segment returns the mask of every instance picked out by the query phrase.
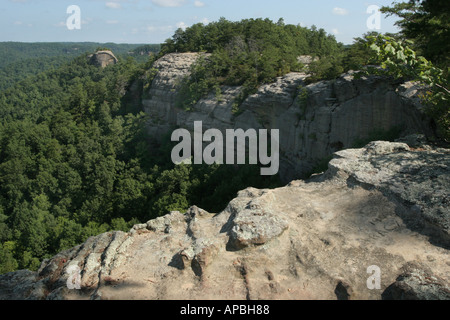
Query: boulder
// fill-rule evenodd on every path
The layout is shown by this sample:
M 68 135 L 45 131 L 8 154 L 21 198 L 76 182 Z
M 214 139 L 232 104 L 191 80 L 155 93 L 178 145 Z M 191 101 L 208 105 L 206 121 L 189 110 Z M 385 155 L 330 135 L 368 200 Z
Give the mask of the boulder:
M 102 68 L 104 68 L 110 65 L 114 65 L 118 63 L 118 60 L 112 52 L 108 50 L 103 50 L 105 51 L 98 51 L 94 54 L 89 56 L 90 61 L 92 64 Z

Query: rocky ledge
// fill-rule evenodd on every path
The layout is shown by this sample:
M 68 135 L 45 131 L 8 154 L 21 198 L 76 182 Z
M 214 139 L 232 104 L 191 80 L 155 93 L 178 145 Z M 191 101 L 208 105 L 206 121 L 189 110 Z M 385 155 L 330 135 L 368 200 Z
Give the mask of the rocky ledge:
M 118 63 L 118 60 L 115 55 L 111 51 L 107 50 L 102 50 L 104 51 L 98 51 L 94 54 L 88 56 L 89 60 L 89 62 L 98 67 L 104 68 L 110 65 L 114 65 Z
M 375 139 L 387 139 L 382 137 L 391 132 L 398 132 L 400 136 L 419 133 L 432 138 L 434 132 L 430 128 L 430 120 L 422 113 L 423 107 L 420 103 L 420 86 L 411 82 L 400 84 L 385 78 L 373 76 L 356 79 L 353 72 L 343 75 L 332 81 L 321 81 L 307 85 L 308 73 L 292 72 L 276 79 L 271 83 L 261 85 L 255 93 L 247 97 L 236 110 L 235 103 L 244 88 L 237 87 L 222 86 L 220 92 L 215 91 L 201 99 L 188 111 L 177 107 L 181 85 L 190 76 L 191 68 L 201 54 L 195 53 L 174 53 L 163 56 L 155 63 L 152 70 L 156 74 L 142 101 L 145 112 L 149 115 L 148 130 L 151 137 L 158 140 L 171 133 L 177 126 L 194 132 L 194 122 L 202 121 L 204 130 L 217 129 L 224 133 L 228 129 L 278 129 L 280 137 L 280 177 L 285 182 L 308 177 L 318 163 L 330 158 L 334 152 L 350 148 Z
M 254 299 L 363 299 L 450 299 L 449 220 L 450 150 L 402 143 L 373 142 L 364 148 L 339 151 L 330 163 L 328 171 L 307 181 L 294 181 L 285 187 L 273 190 L 260 190 L 249 188 L 240 192 L 222 213 L 212 214 L 196 207 L 191 208 L 185 213 L 175 212 L 134 227 L 130 232 L 112 232 L 93 237 L 83 244 L 43 262 L 38 272 L 20 271 L 0 276 L 0 299 L 85 299 L 126 300 L 160 299 L 164 300 L 207 299 L 233 300 Z M 377 280 L 373 270 L 379 270 L 379 282 Z M 80 289 L 73 287 L 78 282 Z

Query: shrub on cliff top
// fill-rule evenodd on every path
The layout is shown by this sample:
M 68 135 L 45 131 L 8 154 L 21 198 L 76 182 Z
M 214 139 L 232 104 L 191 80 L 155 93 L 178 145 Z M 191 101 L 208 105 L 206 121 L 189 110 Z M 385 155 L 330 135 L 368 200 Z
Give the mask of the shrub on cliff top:
M 248 19 L 237 22 L 232 22 L 222 18 L 218 22 L 214 22 L 207 25 L 200 23 L 184 30 L 178 29 L 172 38 L 167 40 L 162 47 L 161 55 L 174 52 L 207 52 L 212 54 L 207 58 L 199 60 L 193 67 L 191 76 L 185 83 L 181 91 L 180 106 L 188 110 L 202 97 L 216 87 L 221 85 L 244 86 L 244 92 L 250 93 L 256 89 L 260 84 L 272 82 L 275 78 L 293 71 L 301 71 L 303 66 L 298 59 L 299 55 L 310 55 L 321 58 L 336 55 L 343 50 L 343 45 L 337 42 L 334 36 L 328 34 L 322 29 L 318 29 L 314 26 L 310 29 L 293 25 L 286 25 L 282 19 L 275 23 L 268 19 Z

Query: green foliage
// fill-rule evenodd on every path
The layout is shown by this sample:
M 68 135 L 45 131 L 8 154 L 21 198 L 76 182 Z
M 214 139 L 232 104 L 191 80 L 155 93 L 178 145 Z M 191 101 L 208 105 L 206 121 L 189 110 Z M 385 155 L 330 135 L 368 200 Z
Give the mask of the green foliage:
M 397 24 L 401 29 L 400 36 L 408 41 L 404 49 L 400 40 L 396 42 L 391 39 L 383 39 L 377 40 L 386 42 L 385 46 L 374 43 L 372 49 L 382 53 L 381 61 L 386 61 L 385 66 L 394 69 L 394 76 L 402 76 L 423 82 L 428 86 L 422 98 L 427 107 L 427 112 L 436 122 L 438 135 L 448 141 L 450 140 L 450 116 L 449 97 L 450 93 L 448 84 L 450 67 L 450 2 L 438 0 L 410 0 L 406 2 L 394 3 L 389 7 L 384 7 L 380 10 L 388 15 L 395 15 L 399 17 Z M 396 56 L 391 59 L 394 53 Z
M 405 39 L 413 40 L 413 49 L 431 61 L 445 70 L 450 66 L 450 2 L 439 0 L 410 0 L 405 2 L 398 2 L 394 3 L 389 8 L 388 6 L 382 7 L 381 11 L 389 16 L 394 15 L 400 18 L 396 23 L 401 29 L 401 36 Z
M 0 243 L 0 274 L 11 272 L 17 270 L 19 264 L 18 263 L 16 259 L 14 258 L 15 254 L 15 243 L 11 241 L 7 241 L 7 242 Z
M 56 69 L 69 62 L 83 53 L 101 50 L 112 50 L 119 59 L 133 58 L 139 63 L 143 63 L 147 62 L 149 58 L 157 54 L 160 49 L 160 45 L 146 45 L 142 46 L 130 44 L 117 44 L 109 43 L 105 44 L 91 43 L 28 43 L 4 42 L 0 44 L 0 91 L 3 90 L 28 77 L 32 77 L 42 72 L 49 70 Z
M 327 35 L 324 30 L 313 27 L 309 29 L 298 26 L 275 23 L 268 19 L 250 19 L 234 22 L 221 18 L 218 22 L 214 22 L 207 25 L 197 24 L 184 30 L 178 29 L 173 38 L 166 41 L 162 48 L 161 54 L 173 52 L 206 52 L 210 54 L 197 62 L 192 68 L 191 76 L 184 81 L 179 98 L 178 106 L 189 110 L 203 97 L 219 86 L 243 86 L 242 96 L 235 103 L 234 113 L 239 113 L 238 106 L 249 94 L 254 92 L 260 84 L 272 82 L 276 78 L 292 71 L 301 71 L 302 66 L 298 61 L 298 56 L 308 54 L 321 57 L 336 56 L 343 46 L 337 42 L 333 36 Z M 328 72 L 327 76 L 334 75 L 343 70 L 340 66 L 330 65 L 325 68 L 334 70 Z
M 209 63 L 204 57 L 200 57 L 194 64 L 191 68 L 191 76 L 183 80 L 183 81 L 177 96 L 176 107 L 184 109 L 190 111 L 193 107 L 200 99 L 208 94 L 214 87 L 218 85 L 217 79 L 213 74 L 213 70 L 210 68 Z
M 143 90 L 144 92 L 148 92 L 149 91 L 153 81 L 158 72 L 158 70 L 154 68 L 151 68 L 146 72 L 143 84 Z M 147 98 L 149 97 L 145 97 L 143 98 Z
M 308 72 L 311 76 L 307 78 L 307 83 L 313 83 L 322 80 L 331 80 L 335 79 L 339 76 L 345 71 L 343 66 L 344 52 L 330 56 L 325 57 L 320 60 L 312 62 L 308 67 Z
M 422 100 L 427 107 L 427 113 L 436 122 L 438 136 L 446 140 L 450 140 L 450 109 L 449 105 L 450 95 L 450 91 L 448 88 L 449 77 L 448 72 L 438 68 L 425 58 L 419 55 L 410 47 L 411 42 L 407 40 L 400 42 L 389 36 L 378 35 L 378 36 L 368 37 L 367 47 L 373 51 L 371 63 L 379 67 L 370 66 L 361 74 L 373 74 L 392 77 L 398 79 L 414 81 L 418 81 L 423 85 L 424 93 L 422 96 Z
M 150 60 L 154 59 L 161 49 L 161 45 L 159 44 L 152 44 L 148 45 L 143 45 L 133 49 L 132 50 L 127 52 L 127 55 L 134 58 L 138 63 L 143 63 L 148 62 L 149 58 Z
M 88 63 L 88 55 L 84 54 L 59 67 L 25 79 L 0 92 L 0 273 L 26 268 L 36 270 L 43 259 L 84 242 L 88 237 L 112 230 L 128 231 L 133 225 L 166 214 L 172 210 L 184 211 L 194 204 L 212 212 L 220 212 L 239 190 L 251 186 L 262 188 L 279 184 L 275 178 L 260 177 L 258 167 L 201 166 L 173 165 L 170 156 L 173 145 L 167 138 L 159 147 L 150 150 L 145 126 L 148 120 L 141 108 L 142 89 L 153 76 L 151 59 L 139 65 L 134 59 L 121 59 L 118 64 L 102 69 Z
M 5 42 L 0 42 L 0 69 L 15 62 L 22 61 L 30 59 L 67 56 L 68 57 L 75 58 L 86 52 L 92 52 L 99 48 L 106 48 L 114 52 L 118 56 L 123 56 L 128 55 L 128 53 L 140 48 L 140 46 L 136 44 L 94 43 L 90 42 L 75 43 L 71 42 L 57 43 L 47 43 L 43 42 L 35 43 Z M 155 48 L 153 52 L 158 53 L 160 46 L 158 45 L 148 45 Z
M 303 116 L 306 110 L 309 96 L 309 94 L 308 89 L 302 86 L 299 86 L 297 89 L 298 93 L 297 95 L 298 103 L 300 107 L 302 114 Z
M 376 32 L 368 32 L 361 37 L 355 38 L 353 44 L 346 49 L 345 54 L 343 58 L 343 66 L 346 71 L 351 70 L 357 71 L 368 65 L 373 54 L 371 49 L 366 46 L 368 37 L 378 36 L 380 34 Z

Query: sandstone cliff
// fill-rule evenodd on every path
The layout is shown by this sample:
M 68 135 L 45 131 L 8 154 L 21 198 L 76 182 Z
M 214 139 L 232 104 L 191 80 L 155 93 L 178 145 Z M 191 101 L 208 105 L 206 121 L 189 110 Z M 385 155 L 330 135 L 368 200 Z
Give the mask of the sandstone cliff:
M 350 149 L 336 153 L 327 172 L 308 181 L 294 181 L 285 187 L 273 190 L 259 190 L 251 188 L 241 191 L 222 213 L 212 214 L 194 206 L 185 213 L 173 212 L 165 216 L 134 227 L 129 233 L 113 232 L 90 238 L 87 242 L 43 262 L 38 272 L 20 271 L 0 276 L 0 299 L 220 299 L 446 299 L 450 299 L 450 243 L 449 230 L 450 150 L 424 146 L 411 148 L 405 143 L 374 142 L 361 149 Z M 381 272 L 380 288 L 370 289 L 368 267 L 377 266 Z M 73 270 L 80 270 L 80 290 L 68 288 L 68 280 L 73 280 Z
M 104 51 L 98 51 L 94 54 L 93 55 L 89 55 L 88 58 L 89 58 L 91 63 L 99 67 L 104 68 L 110 65 L 113 65 L 118 63 L 118 59 L 116 57 L 111 51 L 107 50 L 102 50 Z
M 303 81 L 309 76 L 304 73 L 291 73 L 279 78 L 273 83 L 261 86 L 257 93 L 248 97 L 241 105 L 239 114 L 233 114 L 232 105 L 243 88 L 237 87 L 223 87 L 221 95 L 213 93 L 198 102 L 192 111 L 187 112 L 176 108 L 175 102 L 180 84 L 190 73 L 191 66 L 200 56 L 196 53 L 176 53 L 165 55 L 154 64 L 157 73 L 143 103 L 145 110 L 150 116 L 149 130 L 152 136 L 161 136 L 165 132 L 170 133 L 176 125 L 193 131 L 193 121 L 202 121 L 204 130 L 212 128 L 223 130 L 230 129 L 280 129 L 280 175 L 283 181 L 288 182 L 294 179 L 303 178 L 321 161 L 331 156 L 334 152 L 352 147 L 357 140 L 367 138 L 375 131 L 388 131 L 394 128 L 399 128 L 403 135 L 414 133 L 433 135 L 416 99 L 417 91 L 412 83 L 394 84 L 382 78 L 374 77 L 357 80 L 350 74 L 346 74 L 334 81 L 324 81 L 308 85 Z
M 394 84 L 376 77 L 357 80 L 349 73 L 336 80 L 306 85 L 307 74 L 291 73 L 279 78 L 273 83 L 262 86 L 242 103 L 239 114 L 233 114 L 232 106 L 242 87 L 223 87 L 221 95 L 212 94 L 198 102 L 193 111 L 178 110 L 175 105 L 180 84 L 198 57 L 197 53 L 168 54 L 153 65 L 157 72 L 143 102 L 146 111 L 151 117 L 148 129 L 156 138 L 178 126 L 193 130 L 193 121 L 203 121 L 204 129 L 280 129 L 281 175 L 285 181 L 292 181 L 285 187 L 272 190 L 259 190 L 251 188 L 241 191 L 222 213 L 209 213 L 194 206 L 186 212 L 172 212 L 165 216 L 134 227 L 128 232 L 110 232 L 89 239 L 84 243 L 43 262 L 38 272 L 24 270 L 0 276 L 0 299 L 238 299 L 450 299 L 450 209 L 450 150 L 425 145 L 419 135 L 412 135 L 397 143 L 373 142 L 361 149 L 350 149 L 356 140 L 369 136 L 372 131 L 402 127 L 403 134 L 416 133 L 432 134 L 417 99 L 417 91 L 412 83 Z M 295 180 L 309 172 L 317 162 L 332 154 L 328 171 L 309 180 Z M 380 270 L 380 288 L 369 288 L 370 272 L 374 266 Z

